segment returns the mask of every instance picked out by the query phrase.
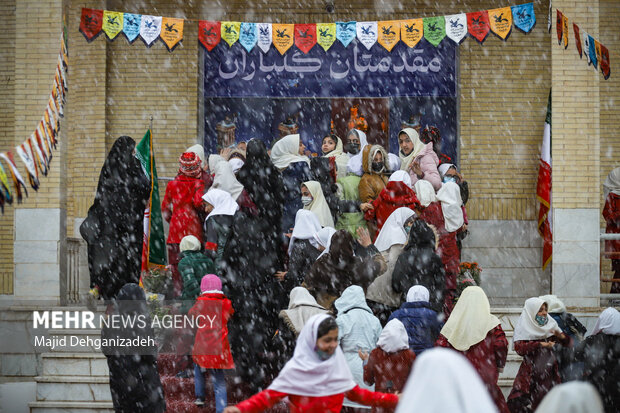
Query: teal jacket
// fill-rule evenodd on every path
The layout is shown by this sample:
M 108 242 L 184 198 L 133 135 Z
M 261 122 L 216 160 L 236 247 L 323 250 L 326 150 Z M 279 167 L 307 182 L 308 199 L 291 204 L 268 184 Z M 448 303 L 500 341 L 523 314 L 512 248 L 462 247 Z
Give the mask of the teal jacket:
M 200 283 L 205 274 L 215 274 L 215 264 L 212 259 L 208 257 L 200 251 L 183 251 L 181 259 L 178 264 L 178 270 L 181 275 L 183 283 L 183 290 L 180 298 L 184 301 L 182 308 L 185 313 L 191 308 L 197 298 L 200 294 Z

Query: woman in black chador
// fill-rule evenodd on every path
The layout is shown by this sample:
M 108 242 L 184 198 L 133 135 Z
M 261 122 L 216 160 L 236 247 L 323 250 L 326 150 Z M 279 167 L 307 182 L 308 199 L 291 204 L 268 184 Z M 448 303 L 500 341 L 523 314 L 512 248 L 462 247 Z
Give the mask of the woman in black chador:
M 80 227 L 80 232 L 88 245 L 88 258 L 91 288 L 95 288 L 104 299 L 113 299 L 125 283 L 138 283 L 140 275 L 143 234 L 143 218 L 150 192 L 150 183 L 139 161 L 135 156 L 135 142 L 131 137 L 123 136 L 116 140 L 109 153 L 102 168 L 93 205 L 89 209 L 87 217 Z

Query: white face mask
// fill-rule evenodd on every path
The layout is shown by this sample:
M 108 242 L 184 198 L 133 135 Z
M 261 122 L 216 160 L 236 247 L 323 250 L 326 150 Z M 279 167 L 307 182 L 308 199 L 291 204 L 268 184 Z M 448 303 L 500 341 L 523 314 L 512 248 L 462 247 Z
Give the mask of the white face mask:
M 307 206 L 313 202 L 313 198 L 309 196 L 302 196 L 301 199 L 303 205 L 306 206 Z

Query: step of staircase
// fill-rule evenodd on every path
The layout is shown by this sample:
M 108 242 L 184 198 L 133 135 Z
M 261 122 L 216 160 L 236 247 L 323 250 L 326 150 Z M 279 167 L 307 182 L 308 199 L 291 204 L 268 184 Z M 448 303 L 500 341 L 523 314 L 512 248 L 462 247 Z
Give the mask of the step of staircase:
M 36 393 L 37 401 L 80 402 L 88 402 L 92 401 L 101 402 L 108 402 L 112 401 L 109 386 L 109 377 L 105 376 L 74 376 L 52 375 L 34 377 L 37 384 L 37 389 Z
M 84 402 L 52 401 L 38 401 L 29 403 L 30 411 L 32 413 L 114 413 L 113 405 L 112 402 Z
M 45 353 L 41 355 L 42 365 L 42 376 L 94 376 L 109 377 L 109 372 L 106 357 L 101 353 L 85 353 L 59 352 L 55 353 Z

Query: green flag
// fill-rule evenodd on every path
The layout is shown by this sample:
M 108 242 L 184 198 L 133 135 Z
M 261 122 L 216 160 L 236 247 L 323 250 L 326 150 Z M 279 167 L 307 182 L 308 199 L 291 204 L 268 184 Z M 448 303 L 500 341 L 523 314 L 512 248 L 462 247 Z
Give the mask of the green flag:
M 153 265 L 166 265 L 166 248 L 161 209 L 155 160 L 153 150 L 153 146 L 151 130 L 149 129 L 146 133 L 143 138 L 136 146 L 136 156 L 141 163 L 143 168 L 151 183 L 151 192 L 148 205 L 144 217 L 144 225 L 145 233 L 142 258 L 142 270 L 147 270 Z

